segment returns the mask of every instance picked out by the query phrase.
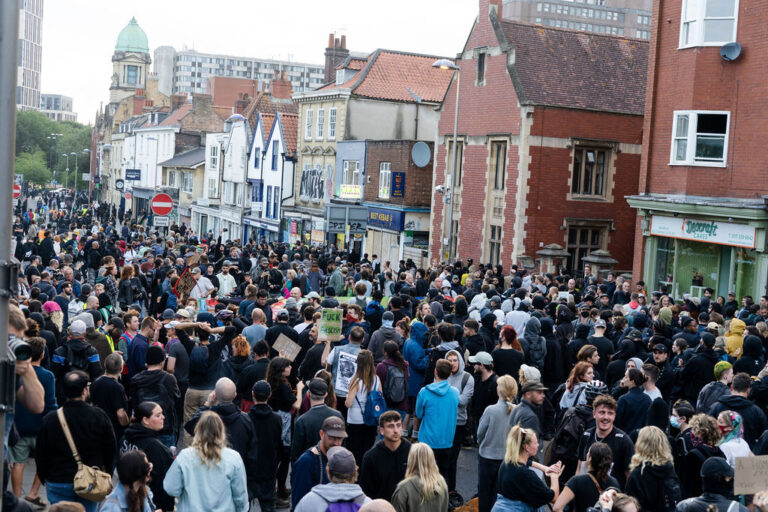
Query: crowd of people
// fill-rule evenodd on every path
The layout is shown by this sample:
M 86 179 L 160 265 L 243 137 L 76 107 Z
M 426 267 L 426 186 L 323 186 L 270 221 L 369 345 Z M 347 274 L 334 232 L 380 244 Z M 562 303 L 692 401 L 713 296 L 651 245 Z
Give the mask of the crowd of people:
M 738 458 L 768 454 L 768 325 L 768 297 L 717 297 L 712 289 L 679 300 L 612 273 L 593 274 L 589 266 L 575 274 L 550 274 L 467 261 L 420 268 L 410 260 L 391 262 L 303 244 L 223 241 L 175 226 L 163 235 L 115 217 L 114 209 L 84 204 L 63 207 L 59 197 L 46 193 L 30 200 L 12 229 L 22 267 L 8 325 L 17 359 L 17 404 L 6 434 L 9 487 L 3 503 L 10 511 L 51 506 L 51 510 L 164 511 L 275 511 L 443 511 L 456 509 L 476 497 L 479 511 L 745 511 L 749 505 L 768 512 L 768 495 L 734 495 L 734 470 Z M 108 495 L 86 498 L 76 482 L 83 466 L 117 475 Z M 462 449 L 477 447 L 477 490 L 462 497 L 457 488 L 457 466 Z M 340 310 L 341 335 L 326 336 L 323 310 Z M 24 467 L 34 458 L 35 480 L 24 483 Z

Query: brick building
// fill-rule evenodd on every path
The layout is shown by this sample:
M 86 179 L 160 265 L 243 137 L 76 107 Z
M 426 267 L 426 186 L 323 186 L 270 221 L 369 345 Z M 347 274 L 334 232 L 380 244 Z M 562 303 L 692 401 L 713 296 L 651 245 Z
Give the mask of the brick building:
M 718 3 L 718 20 L 711 20 L 710 7 L 700 0 L 684 0 L 680 2 L 656 2 L 654 6 L 639 193 L 626 198 L 638 213 L 633 272 L 644 279 L 649 289 L 664 287 L 669 294 L 678 299 L 684 294 L 700 295 L 705 287 L 711 287 L 719 296 L 734 291 L 739 298 L 749 294 L 755 297 L 765 294 L 768 269 L 766 242 L 768 186 L 765 182 L 764 130 L 768 109 L 760 92 L 767 76 L 760 56 L 767 43 L 765 28 L 768 16 L 763 4 L 754 0 Z M 720 54 L 721 46 L 737 40 L 744 49 L 725 60 Z
M 500 0 L 480 0 L 480 14 L 457 61 L 461 69 L 456 180 L 451 191 L 450 178 L 456 79 L 444 97 L 436 147 L 431 226 L 430 258 L 433 263 L 445 258 L 443 251 L 444 232 L 450 232 L 448 248 L 453 257 L 509 265 L 513 263 L 533 264 L 538 249 L 555 242 L 567 249 L 571 256 L 568 266 L 579 270 L 582 257 L 596 249 L 608 250 L 618 262 L 617 269 L 630 269 L 632 261 L 631 241 L 634 235 L 634 213 L 622 198 L 636 190 L 640 159 L 648 43 L 642 40 L 542 27 L 499 19 Z M 443 219 L 449 193 L 454 193 L 452 225 Z

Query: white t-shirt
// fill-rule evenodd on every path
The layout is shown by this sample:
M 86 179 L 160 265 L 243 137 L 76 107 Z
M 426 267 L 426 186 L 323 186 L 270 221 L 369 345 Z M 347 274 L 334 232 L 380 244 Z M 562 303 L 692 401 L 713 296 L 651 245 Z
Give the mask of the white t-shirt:
M 735 466 L 735 457 L 747 457 L 753 454 L 752 453 L 747 442 L 743 439 L 739 438 L 735 438 L 719 445 L 719 447 L 724 453 L 729 464 L 733 467 Z
M 347 413 L 347 424 L 364 424 L 363 414 L 367 401 L 367 397 L 369 392 L 365 385 L 361 382 L 358 388 L 355 399 L 351 407 L 348 408 Z M 378 377 L 374 375 L 374 388 L 378 388 L 379 384 Z
M 214 287 L 210 280 L 206 276 L 201 276 L 199 280 L 198 279 L 195 286 L 190 292 L 190 298 L 199 299 L 203 297 L 208 291 L 213 289 Z
M 645 394 L 651 398 L 651 402 L 657 398 L 662 398 L 662 394 L 657 388 L 653 390 L 644 390 L 644 394 Z

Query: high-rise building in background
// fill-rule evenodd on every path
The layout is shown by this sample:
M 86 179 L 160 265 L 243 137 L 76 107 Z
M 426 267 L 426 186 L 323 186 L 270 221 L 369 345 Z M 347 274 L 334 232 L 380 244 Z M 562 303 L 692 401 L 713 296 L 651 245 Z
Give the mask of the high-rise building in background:
M 17 108 L 24 110 L 37 110 L 40 105 L 41 60 L 42 56 L 42 25 L 44 0 L 19 0 L 19 41 L 17 63 L 17 81 L 16 100 Z
M 58 94 L 41 94 L 41 98 L 39 107 L 41 112 L 45 114 L 50 119 L 57 121 L 77 121 L 77 114 L 73 110 L 73 101 L 71 97 Z
M 539 24 L 547 26 L 644 39 L 650 39 L 651 15 L 653 0 L 503 0 L 502 18 L 506 19 Z
M 314 89 L 324 83 L 324 67 L 320 65 L 301 63 L 281 60 L 240 57 L 218 54 L 203 53 L 186 49 L 178 51 L 169 46 L 160 46 L 154 52 L 154 69 L 159 81 L 160 91 L 164 94 L 207 93 L 207 79 L 214 76 L 241 78 L 260 81 L 267 85 L 275 76 L 277 72 L 284 75 L 291 82 L 294 93 Z

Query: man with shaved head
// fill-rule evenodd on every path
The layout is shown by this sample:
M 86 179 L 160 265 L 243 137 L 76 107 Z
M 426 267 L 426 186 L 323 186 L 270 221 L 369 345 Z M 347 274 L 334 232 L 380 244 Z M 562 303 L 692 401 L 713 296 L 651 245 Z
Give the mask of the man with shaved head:
M 394 506 L 387 501 L 383 499 L 377 499 L 369 502 L 363 505 L 359 510 L 359 512 L 396 512 Z

